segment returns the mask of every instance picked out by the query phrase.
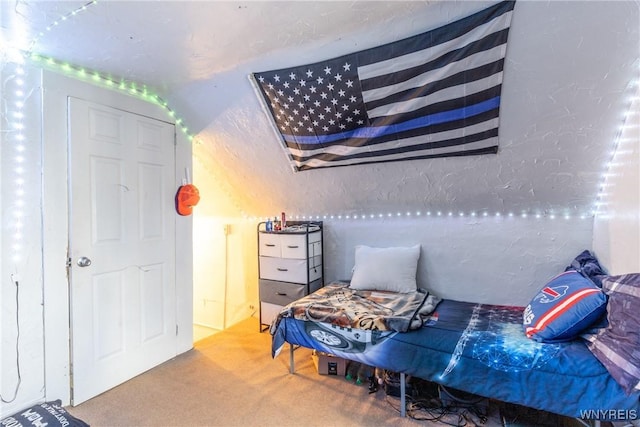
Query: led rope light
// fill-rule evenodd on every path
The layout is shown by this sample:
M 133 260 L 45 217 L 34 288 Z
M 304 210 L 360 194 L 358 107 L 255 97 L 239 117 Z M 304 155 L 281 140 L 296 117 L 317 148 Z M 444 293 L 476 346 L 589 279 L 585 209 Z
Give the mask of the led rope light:
M 55 21 L 50 25 L 46 27 L 46 32 L 40 32 L 32 42 L 27 52 L 33 60 L 42 62 L 47 66 L 60 69 L 66 74 L 70 74 L 77 78 L 101 83 L 110 88 L 115 88 L 159 105 L 166 109 L 169 115 L 175 118 L 176 114 L 160 96 L 148 92 L 146 86 L 138 88 L 136 83 L 123 80 L 117 81 L 96 71 L 92 71 L 40 55 L 31 53 L 34 45 L 50 31 L 66 20 L 85 10 L 92 5 L 97 4 L 99 0 L 93 0 Z M 339 215 L 294 215 L 294 219 L 348 219 L 365 219 L 384 218 L 385 214 L 367 214 Z M 584 219 L 598 213 L 600 207 L 606 204 L 603 200 L 607 186 L 606 179 L 613 162 L 609 162 L 601 183 L 595 206 L 590 214 L 579 215 L 579 218 Z M 533 217 L 537 219 L 543 218 L 555 219 L 557 214 L 549 213 L 538 213 L 532 214 L 524 212 L 519 215 L 509 212 L 505 214 L 500 212 L 493 214 L 484 211 L 481 216 L 486 217 L 492 216 L 498 218 L 504 216 L 511 218 L 518 216 L 524 218 Z M 177 118 L 176 123 L 190 141 L 194 141 L 194 137 L 183 123 L 182 118 Z M 472 211 L 468 213 L 460 212 L 456 215 L 452 212 L 448 212 L 447 216 L 476 217 L 477 213 Z M 395 217 L 410 217 L 414 215 L 410 212 L 404 214 L 397 212 Z M 615 139 L 614 154 L 622 131 L 621 127 Z M 571 215 L 565 214 L 563 219 L 571 219 Z M 387 213 L 386 218 L 394 217 L 393 213 Z M 443 216 L 442 212 L 437 212 L 434 216 Z M 414 216 L 422 216 L 421 212 L 417 211 Z M 427 212 L 426 217 L 432 216 L 432 212 Z M 261 218 L 253 216 L 253 220 Z M 246 214 L 244 218 L 250 218 Z M 634 81 L 631 86 L 635 85 Z
M 622 122 L 616 133 L 609 161 L 607 161 L 604 172 L 602 173 L 597 196 L 594 204 L 593 215 L 601 216 L 607 214 L 609 192 L 607 191 L 611 185 L 608 179 L 613 176 L 616 168 L 621 166 L 615 162 L 616 155 L 621 152 L 622 147 L 626 141 L 623 135 L 629 131 L 634 126 L 638 126 L 629 119 L 637 115 L 640 107 L 638 100 L 638 92 L 639 80 L 632 80 L 627 87 L 627 90 L 635 94 L 630 96 L 628 102 L 626 111 L 622 118 Z
M 513 212 L 490 212 L 484 211 L 480 213 L 474 211 L 468 212 L 456 212 L 428 211 L 423 213 L 422 211 L 416 211 L 414 212 L 395 212 L 368 214 L 334 214 L 312 215 L 288 215 L 291 220 L 311 221 L 328 220 L 379 220 L 405 218 L 473 218 L 500 218 L 511 219 L 520 218 L 549 219 L 554 220 L 558 218 L 568 220 L 575 218 L 584 219 L 591 218 L 592 215 L 588 214 L 577 215 L 573 216 L 568 214 L 560 215 L 548 212 L 540 212 L 536 213 L 524 212 L 517 214 Z M 274 216 L 252 216 L 244 214 L 244 218 L 251 221 L 265 221 Z
M 51 24 L 46 27 L 45 31 L 39 32 L 36 37 L 34 37 L 25 53 L 30 54 L 38 41 L 42 38 L 49 32 L 65 21 L 71 18 L 79 13 L 86 11 L 89 7 L 98 3 L 98 0 L 93 0 L 74 10 L 62 16 Z
M 99 72 L 87 69 L 32 52 L 34 47 L 46 34 L 54 29 L 64 22 L 85 11 L 92 6 L 97 4 L 99 0 L 93 0 L 80 7 L 64 15 L 49 25 L 34 38 L 30 44 L 28 49 L 24 52 L 24 56 L 42 64 L 47 67 L 61 71 L 66 75 L 78 79 L 102 84 L 106 87 L 112 89 L 116 89 L 128 94 L 136 96 L 160 106 L 166 110 L 170 116 L 176 118 L 175 123 L 182 131 L 190 142 L 195 138 L 189 131 L 182 118 L 176 116 L 176 112 L 170 108 L 167 102 L 158 95 L 149 92 L 146 86 L 132 81 L 127 81 L 123 79 L 119 80 L 106 76 Z
M 15 64 L 15 78 L 8 83 L 10 92 L 14 99 L 12 105 L 8 105 L 10 147 L 14 149 L 14 184 L 12 238 L 11 246 L 12 252 L 12 261 L 17 262 L 22 259 L 23 221 L 26 195 L 25 188 L 25 169 L 23 165 L 25 158 L 24 153 L 26 149 L 25 141 L 24 108 L 26 99 L 24 78 L 25 72 L 23 64 L 27 58 L 40 63 L 45 66 L 61 70 L 63 74 L 70 75 L 78 79 L 100 83 L 109 88 L 119 90 L 156 104 L 164 108 L 170 116 L 175 118 L 176 114 L 160 96 L 150 93 L 145 86 L 123 80 L 118 81 L 100 73 L 62 62 L 50 57 L 46 57 L 33 52 L 35 45 L 49 32 L 68 20 L 98 3 L 98 0 L 93 0 L 59 18 L 49 25 L 30 42 L 28 47 L 24 52 L 16 48 L 11 62 Z M 174 121 L 191 142 L 194 137 L 179 117 Z
M 26 198 L 27 194 L 25 188 L 26 179 L 24 166 L 26 153 L 25 118 L 25 104 L 28 97 L 25 86 L 25 60 L 35 45 L 46 33 L 42 32 L 30 42 L 27 52 L 13 46 L 7 53 L 7 56 L 12 58 L 7 62 L 15 67 L 12 78 L 7 80 L 7 86 L 8 94 L 6 107 L 8 120 L 7 138 L 9 154 L 13 159 L 13 168 L 12 172 L 14 192 L 11 208 L 12 213 L 9 227 L 11 231 L 10 258 L 14 263 L 19 263 L 23 257 L 23 234 Z M 48 32 L 63 21 L 76 14 L 87 9 L 91 5 L 98 1 L 94 0 L 62 17 L 46 28 Z
M 12 214 L 9 226 L 11 231 L 10 256 L 12 261 L 17 263 L 22 259 L 23 251 L 22 243 L 23 237 L 25 197 L 25 170 L 24 166 L 26 146 L 25 142 L 24 109 L 26 97 L 25 88 L 25 70 L 22 63 L 16 62 L 12 64 L 15 66 L 14 77 L 7 82 L 8 95 L 7 110 L 9 121 L 9 128 L 7 133 L 9 153 L 13 160 L 13 168 L 12 172 L 14 192 L 11 209 Z
M 168 102 L 158 95 L 148 90 L 146 86 L 133 81 L 119 80 L 92 70 L 77 66 L 35 53 L 31 53 L 30 59 L 41 64 L 45 67 L 61 71 L 64 75 L 85 81 L 100 84 L 107 88 L 118 90 L 129 95 L 132 95 L 160 106 L 166 110 L 169 115 L 175 119 L 175 123 L 182 131 L 189 141 L 193 141 L 194 135 L 190 133 L 188 127 L 184 124 L 184 120 L 177 115 L 175 110 L 169 107 Z
M 631 119 L 640 113 L 640 98 L 638 94 L 639 80 L 634 80 L 628 85 L 626 90 L 636 90 L 635 94 L 628 98 L 627 110 L 622 119 L 622 124 L 617 131 L 615 136 L 610 159 L 606 164 L 606 170 L 602 173 L 595 205 L 591 212 L 578 215 L 560 214 L 549 211 L 528 212 L 524 211 L 519 214 L 512 212 L 495 212 L 483 211 L 457 212 L 449 211 L 445 212 L 436 210 L 424 213 L 420 211 L 401 213 L 380 213 L 342 214 L 304 215 L 290 215 L 290 219 L 307 221 L 320 220 L 366 220 L 400 218 L 418 218 L 422 217 L 443 218 L 474 218 L 478 217 L 487 218 L 518 218 L 525 219 L 529 218 L 554 220 L 558 218 L 568 220 L 575 218 L 583 219 L 591 218 L 596 215 L 601 215 L 606 213 L 608 190 L 610 186 L 607 179 L 613 175 L 613 170 L 620 165 L 615 162 L 616 153 L 623 153 L 622 148 L 626 140 L 621 136 L 633 126 L 639 126 Z M 243 213 L 244 219 L 252 221 L 265 221 L 272 216 L 253 216 Z

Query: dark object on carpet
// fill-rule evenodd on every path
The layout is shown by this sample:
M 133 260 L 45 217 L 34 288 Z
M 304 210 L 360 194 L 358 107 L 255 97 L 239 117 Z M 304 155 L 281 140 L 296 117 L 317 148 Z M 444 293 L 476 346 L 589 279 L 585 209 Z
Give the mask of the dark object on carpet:
M 405 390 L 407 397 L 415 399 L 422 399 L 439 398 L 439 393 L 438 384 L 415 377 L 407 376 L 406 381 Z M 384 370 L 382 374 L 382 386 L 385 391 L 386 395 L 394 397 L 400 398 L 400 374 L 392 371 Z
M 504 427 L 554 427 L 563 426 L 563 417 L 551 413 L 513 404 L 503 403 L 500 407 L 500 416 Z
M 46 402 L 38 404 L 20 411 L 12 415 L 0 420 L 0 425 L 10 427 L 28 427 L 37 425 L 51 427 L 89 427 L 89 424 L 69 414 L 61 405 L 61 400 Z

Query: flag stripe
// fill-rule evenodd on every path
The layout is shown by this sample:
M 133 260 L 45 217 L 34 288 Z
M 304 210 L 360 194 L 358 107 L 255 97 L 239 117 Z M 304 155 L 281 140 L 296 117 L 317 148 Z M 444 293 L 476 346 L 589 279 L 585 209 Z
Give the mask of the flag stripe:
M 459 121 L 436 124 L 422 129 L 407 131 L 397 135 L 388 135 L 374 139 L 374 140 L 362 138 L 353 138 L 336 143 L 326 144 L 319 144 L 310 148 L 292 143 L 288 143 L 287 146 L 293 153 L 299 156 L 304 156 L 304 153 L 312 154 L 323 151 L 338 152 L 342 149 L 348 149 L 348 147 L 361 148 L 372 150 L 378 145 L 390 142 L 396 144 L 406 143 L 409 144 L 424 141 L 440 141 L 451 138 L 456 138 L 466 134 L 475 133 L 479 131 L 498 127 L 498 109 L 494 109 L 468 119 L 463 119 L 466 127 L 460 126 Z
M 509 27 L 514 7 L 514 1 L 504 1 L 465 18 L 421 34 L 381 46 L 313 64 L 253 74 L 254 83 L 289 154 L 293 167 L 298 170 L 356 164 L 428 158 L 455 155 L 497 153 L 500 104 L 504 64 Z
M 465 146 L 465 151 L 455 151 L 431 152 L 424 154 L 416 154 L 412 152 L 413 155 L 399 157 L 395 156 L 385 157 L 374 157 L 365 162 L 358 159 L 338 162 L 314 161 L 297 167 L 299 171 L 321 168 L 345 166 L 351 166 L 365 163 L 370 164 L 394 162 L 400 160 L 420 160 L 447 157 L 454 157 L 474 155 L 493 154 L 497 153 L 498 145 L 490 145 L 490 146 L 474 149 Z
M 462 113 L 459 110 L 476 105 L 491 108 L 498 105 L 501 91 L 501 85 L 490 87 L 483 91 L 469 94 L 459 98 L 439 101 L 435 103 L 426 105 L 413 111 L 408 111 L 404 114 L 390 115 L 376 118 L 371 120 L 372 126 L 388 126 L 393 123 L 401 123 L 403 119 L 409 121 L 420 118 L 427 118 L 432 115 L 439 114 L 447 115 L 449 113 L 450 120 L 456 120 L 456 114 Z M 466 110 L 466 119 L 478 111 L 473 110 Z
M 361 84 L 365 101 L 381 97 L 378 93 L 384 92 L 380 88 L 385 87 L 389 93 L 404 89 L 402 85 L 409 88 L 419 86 L 421 82 L 437 80 L 443 76 L 452 74 L 468 68 L 470 64 L 483 65 L 504 57 L 504 47 L 507 40 L 508 30 L 503 30 L 498 33 L 490 35 L 463 48 L 448 52 L 434 60 L 417 64 L 410 64 L 405 68 L 400 68 L 395 58 L 389 61 L 393 64 L 393 71 L 387 70 L 385 74 L 371 75 L 363 71 L 366 67 L 358 67 L 358 75 L 361 80 Z M 375 90 L 377 97 L 369 94 Z
M 426 96 L 412 96 L 407 100 L 395 102 L 391 102 L 379 107 L 368 109 L 370 119 L 374 118 L 392 115 L 404 114 L 448 100 L 459 100 L 474 94 L 482 93 L 487 87 L 498 88 L 502 80 L 502 73 L 491 75 L 483 79 L 474 81 L 464 85 L 451 86 Z
M 452 140 L 457 140 L 464 136 L 478 133 L 498 128 L 498 119 L 497 118 L 486 120 L 465 128 L 456 127 L 451 129 L 443 130 L 426 135 L 422 133 L 413 136 L 408 133 L 403 135 L 402 139 L 394 138 L 379 139 L 375 144 L 368 144 L 366 139 L 352 139 L 349 144 L 341 145 L 335 145 L 314 149 L 299 149 L 292 146 L 290 150 L 294 158 L 301 161 L 323 153 L 327 153 L 339 156 L 344 156 L 351 155 L 355 153 L 376 151 L 390 148 L 407 147 L 414 146 L 414 144 L 426 143 L 430 144 Z
M 374 156 L 391 155 L 396 155 L 412 151 L 429 150 L 444 148 L 449 148 L 455 146 L 467 144 L 484 140 L 493 137 L 497 137 L 497 128 L 493 128 L 475 134 L 465 135 L 457 138 L 453 138 L 445 140 L 432 142 L 424 142 L 410 146 L 397 146 L 393 148 L 381 149 L 374 149 L 370 146 L 366 146 L 371 149 L 361 151 L 348 155 L 340 156 L 330 153 L 325 152 L 311 156 L 299 157 L 292 154 L 292 158 L 299 162 L 304 162 L 313 159 L 327 161 L 333 161 L 340 157 L 344 159 L 361 159 Z
M 483 28 L 483 24 L 505 15 L 507 19 L 505 26 L 507 26 L 516 2 L 505 1 L 495 5 L 452 23 L 412 37 L 387 44 L 388 50 L 394 52 L 396 56 L 400 56 L 423 50 L 431 46 L 442 45 L 451 40 L 456 39 L 470 32 L 479 27 Z M 379 48 L 372 48 L 358 53 L 360 66 L 372 64 L 381 61 Z
M 463 85 L 466 83 L 484 79 L 493 75 L 498 75 L 501 77 L 504 64 L 504 58 L 472 68 L 462 70 L 454 73 L 450 68 L 442 71 L 452 71 L 452 75 L 432 75 L 431 79 L 426 81 L 422 86 L 409 89 L 403 91 L 401 90 L 381 98 L 375 99 L 373 95 L 374 91 L 363 93 L 363 98 L 371 116 L 373 110 L 385 104 L 404 101 L 413 97 L 423 97 L 446 89 L 455 86 Z
M 501 89 L 499 85 L 480 92 L 454 99 L 446 100 L 423 106 L 412 111 L 408 111 L 401 115 L 388 115 L 371 120 L 372 126 L 389 126 L 395 123 L 402 124 L 398 117 L 404 117 L 405 121 L 413 121 L 417 119 L 422 119 L 427 126 L 429 122 L 434 116 L 439 118 L 438 122 L 452 121 L 464 118 L 468 119 L 487 110 L 498 108 Z M 465 127 L 465 122 L 457 121 L 458 125 Z
M 314 136 L 300 136 L 283 134 L 284 142 L 294 142 L 301 145 L 324 143 L 335 141 L 346 140 L 352 138 L 373 138 L 414 129 L 422 128 L 431 125 L 451 121 L 465 119 L 498 107 L 500 98 L 496 96 L 486 100 L 482 100 L 483 93 L 477 94 L 481 98 L 480 102 L 471 105 L 467 105 L 457 108 L 448 108 L 442 109 L 435 105 L 430 105 L 419 110 L 420 114 L 414 118 L 401 123 L 396 123 L 392 122 L 388 125 L 375 126 L 358 128 L 352 131 L 338 133 L 324 136 L 320 135 Z M 459 104 L 465 101 L 473 100 L 473 97 L 468 97 L 458 102 Z M 448 105 L 456 100 L 450 101 Z M 499 88 L 495 88 L 499 93 Z

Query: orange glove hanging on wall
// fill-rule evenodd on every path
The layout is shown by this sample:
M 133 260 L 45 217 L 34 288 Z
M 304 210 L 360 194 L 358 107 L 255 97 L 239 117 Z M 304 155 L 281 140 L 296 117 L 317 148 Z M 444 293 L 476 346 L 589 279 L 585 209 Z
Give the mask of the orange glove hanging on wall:
M 200 199 L 199 190 L 192 184 L 187 184 L 179 187 L 175 198 L 176 202 L 176 209 L 179 214 L 183 216 L 191 215 L 193 210 L 193 206 L 197 205 Z

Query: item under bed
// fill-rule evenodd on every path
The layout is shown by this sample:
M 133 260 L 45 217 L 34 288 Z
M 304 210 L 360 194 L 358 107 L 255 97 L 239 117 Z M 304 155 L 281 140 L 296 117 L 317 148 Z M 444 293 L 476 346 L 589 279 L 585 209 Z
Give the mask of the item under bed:
M 640 414 L 640 392 L 627 394 L 580 339 L 558 343 L 540 343 L 527 338 L 522 329 L 523 307 L 502 306 L 443 300 L 421 328 L 406 332 L 360 330 L 321 322 L 304 321 L 289 317 L 280 317 L 272 327 L 272 349 L 275 355 L 285 342 L 334 354 L 341 357 L 392 371 L 406 374 L 478 395 L 571 417 L 588 418 L 590 414 L 613 410 Z

